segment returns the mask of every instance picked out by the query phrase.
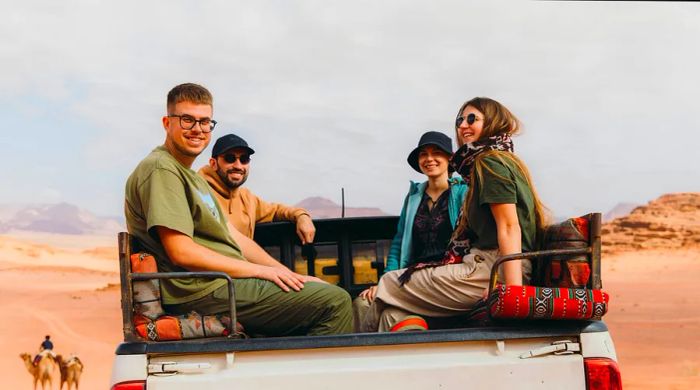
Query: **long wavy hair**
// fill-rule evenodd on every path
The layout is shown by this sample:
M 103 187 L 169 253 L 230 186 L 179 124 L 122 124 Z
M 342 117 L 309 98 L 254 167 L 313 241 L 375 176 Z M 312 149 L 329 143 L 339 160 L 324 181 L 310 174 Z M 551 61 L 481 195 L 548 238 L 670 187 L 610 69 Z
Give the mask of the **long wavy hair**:
M 483 162 L 485 157 L 493 156 L 503 163 L 510 162 L 522 173 L 532 191 L 535 211 L 535 219 L 537 234 L 537 243 L 541 242 L 544 231 L 549 219 L 547 210 L 541 201 L 534 186 L 532 178 L 527 167 L 522 160 L 513 153 L 509 152 L 492 150 L 483 153 L 476 158 L 470 175 L 472 179 L 465 202 L 463 204 L 458 224 L 453 234 L 453 240 L 459 237 L 469 225 L 468 211 L 473 199 L 474 180 L 482 182 L 484 169 L 496 177 L 508 180 L 495 172 Z M 492 99 L 484 97 L 477 97 L 465 102 L 458 111 L 457 117 L 460 117 L 467 106 L 471 106 L 483 114 L 482 132 L 479 140 L 501 134 L 515 135 L 521 131 L 521 124 L 517 117 L 510 112 L 507 108 L 500 103 Z M 464 144 L 459 133 L 459 129 L 456 125 L 455 130 L 457 143 L 460 147 Z

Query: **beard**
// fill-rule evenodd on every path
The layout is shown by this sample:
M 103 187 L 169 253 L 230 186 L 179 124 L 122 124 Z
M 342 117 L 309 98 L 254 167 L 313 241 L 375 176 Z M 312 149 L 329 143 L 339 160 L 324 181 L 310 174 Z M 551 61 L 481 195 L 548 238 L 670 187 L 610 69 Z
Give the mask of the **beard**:
M 232 190 L 237 188 L 241 186 L 246 182 L 248 175 L 248 170 L 241 170 L 232 168 L 232 169 L 225 170 L 218 168 L 216 172 L 219 177 L 226 186 Z M 229 175 L 232 173 L 238 173 L 242 174 L 242 178 L 240 180 L 236 181 L 229 179 Z

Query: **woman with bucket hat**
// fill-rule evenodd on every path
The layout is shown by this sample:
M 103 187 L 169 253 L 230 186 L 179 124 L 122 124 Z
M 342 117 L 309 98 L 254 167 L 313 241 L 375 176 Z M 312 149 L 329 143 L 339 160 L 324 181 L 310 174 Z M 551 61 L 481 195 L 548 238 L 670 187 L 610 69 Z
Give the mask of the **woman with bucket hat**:
M 422 318 L 404 319 L 411 313 L 433 317 L 453 316 L 469 311 L 486 297 L 491 269 L 498 256 L 535 250 L 546 223 L 545 209 L 536 193 L 527 167 L 513 152 L 512 136 L 519 131 L 520 122 L 506 107 L 493 99 L 478 97 L 465 102 L 458 111 L 455 127 L 459 148 L 451 158 L 450 164 L 465 180 L 469 186 L 469 192 L 461 210 L 460 217 L 444 257 L 439 261 L 414 264 L 405 269 L 384 274 L 379 283 L 374 302 L 367 312 L 360 331 L 375 331 L 387 326 L 399 326 L 392 321 L 418 323 Z M 500 281 L 506 285 L 521 285 L 529 280 L 531 265 L 528 260 L 515 260 L 502 265 Z M 396 314 L 390 319 L 384 318 L 387 311 L 403 314 L 403 319 Z
M 421 183 L 411 182 L 408 193 L 404 201 L 397 228 L 387 259 L 386 272 L 405 268 L 421 262 L 438 260 L 442 258 L 457 221 L 460 208 L 464 200 L 467 188 L 461 177 L 450 178 L 452 171 L 449 167 L 449 160 L 452 155 L 452 140 L 445 134 L 430 130 L 422 135 L 417 146 L 408 155 L 407 162 L 413 169 L 427 176 L 427 181 Z M 364 318 L 364 315 L 375 297 L 377 286 L 372 286 L 359 294 L 354 303 L 355 315 L 355 326 L 357 331 Z

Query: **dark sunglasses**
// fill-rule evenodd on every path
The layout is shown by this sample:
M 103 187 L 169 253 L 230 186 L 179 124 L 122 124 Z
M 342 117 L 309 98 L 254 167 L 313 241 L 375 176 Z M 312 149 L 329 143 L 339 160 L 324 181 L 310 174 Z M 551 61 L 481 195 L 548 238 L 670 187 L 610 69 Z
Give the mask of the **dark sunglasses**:
M 224 161 L 231 164 L 236 162 L 236 160 L 240 160 L 241 164 L 247 165 L 250 161 L 250 155 L 246 154 L 243 154 L 239 156 L 237 156 L 234 154 L 225 154 L 223 157 Z
M 474 113 L 471 113 L 466 116 L 466 118 L 463 116 L 456 118 L 456 127 L 460 127 L 460 126 L 466 119 L 467 125 L 471 125 L 478 119 Z

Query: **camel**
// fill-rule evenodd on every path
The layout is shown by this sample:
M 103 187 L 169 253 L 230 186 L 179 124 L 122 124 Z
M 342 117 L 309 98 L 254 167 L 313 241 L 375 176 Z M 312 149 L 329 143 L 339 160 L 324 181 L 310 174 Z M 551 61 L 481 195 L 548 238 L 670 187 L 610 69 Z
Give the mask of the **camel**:
M 84 367 L 82 363 L 78 357 L 74 355 L 65 360 L 61 355 L 57 355 L 57 360 L 60 372 L 60 385 L 59 390 L 62 390 L 64 383 L 67 383 L 67 390 L 70 390 L 73 384 L 75 385 L 75 389 L 78 390 L 80 377 Z
M 52 389 L 52 379 L 51 375 L 55 368 L 55 360 L 48 351 L 43 351 L 39 354 L 43 357 L 36 366 L 33 363 L 32 355 L 25 353 L 20 354 L 21 359 L 23 360 L 27 369 L 34 379 L 34 390 L 36 390 L 38 381 L 41 381 L 42 390 L 46 390 L 46 382 L 49 381 L 48 389 Z

